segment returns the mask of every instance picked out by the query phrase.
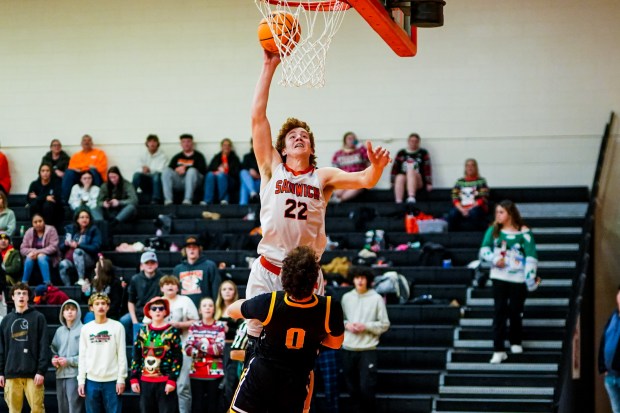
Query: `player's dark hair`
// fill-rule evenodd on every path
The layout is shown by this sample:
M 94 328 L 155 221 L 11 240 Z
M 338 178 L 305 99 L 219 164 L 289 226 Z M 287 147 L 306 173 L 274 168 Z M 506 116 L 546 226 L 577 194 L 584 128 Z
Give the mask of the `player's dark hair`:
M 284 260 L 281 273 L 283 289 L 289 296 L 299 299 L 309 297 L 312 293 L 316 285 L 320 267 L 315 252 L 309 247 L 305 246 L 301 246 L 290 251 Z
M 286 162 L 286 156 L 282 156 L 282 151 L 285 149 L 286 145 L 285 139 L 287 134 L 293 129 L 300 127 L 304 129 L 308 132 L 312 150 L 314 153 L 315 147 L 315 141 L 314 136 L 308 124 L 305 122 L 295 118 L 288 118 L 281 128 L 278 135 L 276 140 L 276 144 L 275 148 L 282 157 L 283 161 Z M 316 156 L 313 154 L 311 154 L 309 160 L 310 165 L 316 166 Z
M 348 271 L 347 278 L 352 282 L 355 277 L 362 277 L 360 276 L 366 277 L 367 281 L 367 287 L 370 288 L 375 277 L 373 270 L 369 267 L 363 266 L 351 266 Z

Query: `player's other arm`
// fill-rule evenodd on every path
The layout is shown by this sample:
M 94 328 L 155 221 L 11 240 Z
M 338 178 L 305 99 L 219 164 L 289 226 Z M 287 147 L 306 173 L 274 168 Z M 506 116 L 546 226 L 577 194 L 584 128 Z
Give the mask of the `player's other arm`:
M 338 349 L 341 347 L 344 340 L 344 334 L 340 334 L 339 336 L 336 336 L 329 334 L 328 335 L 321 343 L 323 346 L 328 347 L 334 349 Z
M 326 331 L 328 335 L 321 343 L 323 346 L 338 350 L 341 347 L 344 340 L 344 318 L 342 308 L 339 304 L 334 305 L 329 296 L 327 299 L 327 308 L 325 324 Z

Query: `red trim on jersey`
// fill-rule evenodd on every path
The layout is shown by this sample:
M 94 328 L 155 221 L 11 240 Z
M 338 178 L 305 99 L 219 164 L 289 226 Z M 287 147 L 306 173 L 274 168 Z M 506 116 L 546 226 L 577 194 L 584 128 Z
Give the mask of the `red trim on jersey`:
M 306 170 L 300 171 L 296 171 L 291 168 L 285 163 L 286 164 L 283 164 L 286 170 L 293 174 L 295 176 L 297 176 L 309 173 L 310 171 L 311 173 L 314 168 L 314 166 L 310 165 Z
M 277 275 L 280 275 L 281 269 L 281 268 L 275 265 L 268 261 L 265 257 L 261 255 L 260 260 L 261 265 L 269 271 Z

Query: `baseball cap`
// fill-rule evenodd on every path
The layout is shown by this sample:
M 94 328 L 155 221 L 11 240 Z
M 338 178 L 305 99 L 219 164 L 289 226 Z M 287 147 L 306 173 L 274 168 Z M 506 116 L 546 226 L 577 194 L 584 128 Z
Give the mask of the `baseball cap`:
M 47 286 L 46 284 L 42 284 L 35 287 L 34 291 L 34 295 L 33 302 L 38 305 L 41 301 L 42 296 L 47 292 Z
M 157 256 L 155 252 L 153 251 L 145 251 L 141 256 L 140 262 L 143 264 L 147 262 L 152 261 L 158 262 Z
M 195 236 L 191 236 L 185 239 L 184 247 L 186 247 L 190 245 L 193 245 L 200 246 L 200 244 Z

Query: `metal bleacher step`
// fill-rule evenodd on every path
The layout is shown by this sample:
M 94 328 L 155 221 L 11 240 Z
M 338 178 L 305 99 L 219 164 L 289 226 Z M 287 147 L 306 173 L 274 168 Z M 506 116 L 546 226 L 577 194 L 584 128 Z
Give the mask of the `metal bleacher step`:
M 524 340 L 522 343 L 524 350 L 562 350 L 562 340 Z M 493 348 L 493 340 L 466 340 L 458 339 L 454 341 L 454 348 L 488 349 L 491 352 Z
M 523 320 L 523 327 L 565 327 L 566 321 L 565 319 L 527 319 L 527 318 Z M 459 325 L 462 327 L 492 327 L 493 320 L 489 318 L 485 318 L 469 319 L 464 318 L 459 320 Z
M 500 399 L 487 397 L 481 398 L 464 398 L 462 395 L 454 397 L 443 395 L 434 400 L 433 405 L 433 412 L 440 413 L 461 413 L 465 412 L 470 413 L 496 413 L 494 412 L 509 413 L 544 412 L 550 412 L 552 407 L 552 399 L 540 397 L 528 399 L 509 397 Z
M 456 395 L 465 395 L 469 397 L 483 396 L 495 396 L 506 395 L 523 397 L 540 396 L 552 397 L 554 393 L 554 387 L 525 387 L 497 386 L 493 387 L 483 386 L 439 386 L 439 395 L 447 394 Z
M 449 371 L 468 371 L 481 373 L 532 372 L 537 372 L 556 373 L 558 370 L 558 364 L 554 363 L 513 363 L 505 362 L 500 364 L 482 363 L 473 363 L 451 362 L 446 363 L 446 369 Z
M 527 298 L 525 302 L 525 306 L 560 306 L 564 307 L 568 306 L 569 302 L 569 298 Z M 491 298 L 468 298 L 466 305 L 485 306 L 493 306 L 495 301 Z

